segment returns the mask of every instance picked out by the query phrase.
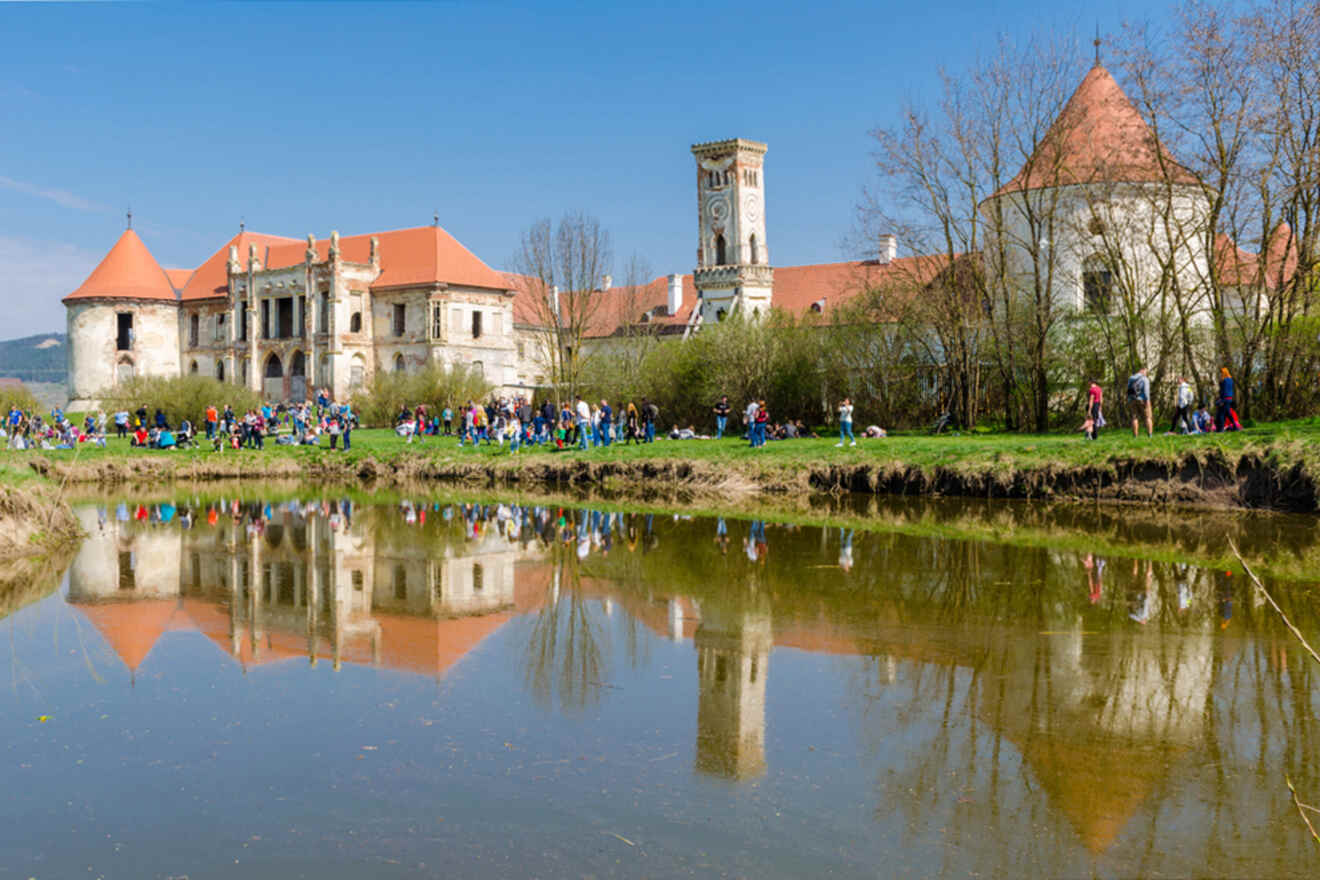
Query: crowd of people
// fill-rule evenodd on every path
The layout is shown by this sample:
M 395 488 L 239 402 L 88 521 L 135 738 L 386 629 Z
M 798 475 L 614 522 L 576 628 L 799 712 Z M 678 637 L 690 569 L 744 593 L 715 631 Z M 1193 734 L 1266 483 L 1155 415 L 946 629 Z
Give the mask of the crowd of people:
M 566 449 L 654 442 L 660 420 L 660 409 L 648 399 L 612 405 L 605 399 L 591 404 L 580 394 L 571 401 L 557 405 L 547 400 L 536 406 L 525 397 L 497 398 L 483 404 L 469 400 L 455 412 L 446 406 L 437 414 L 421 404 L 409 409 L 405 404 L 395 418 L 395 431 L 409 443 L 429 437 L 457 437 L 459 446 L 494 445 L 502 447 L 507 443 L 512 452 L 540 446 Z M 800 419 L 772 420 L 763 398 L 751 401 L 743 412 L 744 438 L 752 447 L 763 447 L 767 441 L 819 437 Z M 720 440 L 725 436 L 731 409 L 726 395 L 713 406 L 715 434 L 701 433 L 692 423 L 684 427 L 675 422 L 665 436 L 672 440 Z M 853 447 L 857 443 L 852 431 L 852 403 L 846 399 L 839 405 L 840 447 L 846 438 Z M 867 427 L 865 437 L 885 437 L 887 432 L 875 425 Z
M 1227 367 L 1222 367 L 1220 373 L 1213 417 L 1204 399 L 1197 402 L 1197 396 L 1192 384 L 1185 375 L 1178 377 L 1173 397 L 1173 418 L 1167 435 L 1186 435 L 1241 430 L 1242 426 L 1235 408 L 1235 383 Z M 1149 438 L 1154 436 L 1153 395 L 1147 368 L 1143 366 L 1129 377 L 1126 384 L 1125 401 L 1134 437 L 1139 437 L 1143 422 Z M 1098 381 L 1092 379 L 1089 384 L 1085 417 L 1080 429 L 1087 439 L 1095 440 L 1106 423 L 1103 404 L 1104 392 Z
M 175 422 L 159 407 L 152 414 L 144 403 L 135 411 L 96 412 L 74 423 L 57 407 L 48 416 L 12 407 L 0 430 L 0 440 L 13 449 L 69 449 L 90 441 L 104 447 L 111 433 L 135 447 L 166 450 L 207 445 L 213 450 L 262 449 L 268 440 L 278 444 L 351 449 L 353 432 L 361 427 L 350 404 L 333 402 L 327 389 L 318 389 L 314 400 L 291 405 L 267 403 L 239 414 L 229 406 L 208 405 L 199 425 L 182 416 Z M 512 453 L 541 446 L 557 450 L 655 442 L 661 414 L 657 404 L 647 399 L 610 404 L 606 399 L 591 404 L 581 395 L 559 405 L 549 400 L 536 405 L 524 396 L 494 397 L 484 403 L 470 400 L 455 410 L 446 405 L 437 412 L 425 404 L 403 405 L 394 419 L 393 430 L 408 443 L 441 437 L 457 438 L 459 447 L 508 446 Z M 1234 405 L 1236 388 L 1228 368 L 1222 368 L 1213 413 L 1185 376 L 1178 377 L 1173 396 L 1173 415 L 1168 434 L 1194 434 L 1240 430 L 1242 426 Z M 767 442 L 821 437 L 800 418 L 774 419 L 764 399 L 751 399 L 741 411 L 742 438 L 751 448 L 763 448 Z M 1153 395 L 1147 369 L 1143 367 L 1128 378 L 1124 404 L 1136 437 L 1144 424 L 1148 436 L 1154 436 Z M 734 412 L 726 395 L 712 406 L 713 434 L 676 423 L 663 435 L 672 440 L 723 440 Z M 885 438 L 888 432 L 874 424 L 854 434 L 852 401 L 845 397 L 835 408 L 838 431 L 836 447 L 857 446 L 858 438 Z M 1103 387 L 1094 379 L 1089 383 L 1085 416 L 1080 428 L 1087 439 L 1096 440 L 1105 424 Z

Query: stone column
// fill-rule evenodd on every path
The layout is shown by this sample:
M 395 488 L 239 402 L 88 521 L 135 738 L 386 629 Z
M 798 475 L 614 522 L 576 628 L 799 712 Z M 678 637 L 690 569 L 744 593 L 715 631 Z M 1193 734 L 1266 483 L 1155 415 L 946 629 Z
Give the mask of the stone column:
M 313 266 L 316 260 L 315 236 L 308 234 L 307 239 L 307 247 L 305 255 L 305 281 L 304 286 L 307 306 L 304 310 L 304 329 L 308 347 L 308 357 L 305 371 L 309 388 L 308 397 L 315 398 L 315 389 L 319 387 L 322 379 L 319 373 L 318 352 L 316 339 L 318 312 L 319 292 L 316 288 Z
M 249 248 L 247 295 L 247 326 L 248 368 L 247 385 L 250 390 L 260 392 L 261 388 L 261 371 L 258 359 L 258 348 L 257 341 L 261 329 L 258 321 L 257 296 L 255 274 L 259 266 L 256 255 L 256 247 L 253 243 Z

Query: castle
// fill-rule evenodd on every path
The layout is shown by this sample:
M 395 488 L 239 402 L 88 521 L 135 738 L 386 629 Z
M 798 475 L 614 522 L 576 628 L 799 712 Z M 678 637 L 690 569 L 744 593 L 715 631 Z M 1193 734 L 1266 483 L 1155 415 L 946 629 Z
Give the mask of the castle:
M 536 307 L 533 279 L 495 271 L 438 225 L 306 241 L 241 231 L 193 270 L 163 269 L 132 228 L 128 228 L 82 286 L 67 296 L 70 408 L 90 408 L 102 391 L 136 375 L 203 375 L 246 386 L 272 400 L 302 400 L 322 386 L 341 399 L 381 370 L 406 371 L 428 364 L 465 365 L 504 391 L 545 387 L 544 322 L 548 310 Z M 1258 257 L 1223 237 L 1210 247 L 1197 232 L 1210 207 L 1197 179 L 1168 155 L 1113 77 L 1097 60 L 1022 170 L 980 207 L 1005 219 L 987 227 L 986 270 L 1028 284 L 1042 247 L 1051 251 L 1051 294 L 1060 305 L 1077 310 L 1108 310 L 1119 285 L 1155 289 L 1171 267 L 1194 304 L 1193 314 L 1206 314 L 1210 265 L 1239 306 L 1295 269 L 1296 251 L 1286 225 L 1275 231 Z M 880 235 L 876 255 L 867 260 L 771 268 L 766 234 L 764 162 L 766 144 L 740 139 L 695 144 L 698 240 L 694 272 L 664 276 L 620 292 L 604 277 L 586 340 L 601 343 L 642 322 L 656 335 L 685 337 L 738 311 L 754 319 L 775 308 L 794 313 L 823 312 L 890 281 L 918 290 L 946 267 L 953 256 L 900 256 L 894 235 Z M 1042 244 L 1032 217 L 1050 210 L 1049 242 Z M 1118 251 L 1130 271 L 1120 280 L 1115 264 Z

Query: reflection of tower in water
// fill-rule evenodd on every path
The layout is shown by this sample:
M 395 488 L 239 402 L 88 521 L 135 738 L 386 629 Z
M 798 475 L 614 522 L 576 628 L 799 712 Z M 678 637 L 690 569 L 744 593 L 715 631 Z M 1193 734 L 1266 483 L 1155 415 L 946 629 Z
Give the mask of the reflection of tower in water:
M 733 779 L 746 779 L 765 772 L 764 741 L 766 680 L 772 639 L 771 620 L 768 608 L 753 604 L 736 612 L 711 608 L 703 614 L 701 624 L 694 636 L 698 669 L 698 698 L 696 768 L 701 773 Z

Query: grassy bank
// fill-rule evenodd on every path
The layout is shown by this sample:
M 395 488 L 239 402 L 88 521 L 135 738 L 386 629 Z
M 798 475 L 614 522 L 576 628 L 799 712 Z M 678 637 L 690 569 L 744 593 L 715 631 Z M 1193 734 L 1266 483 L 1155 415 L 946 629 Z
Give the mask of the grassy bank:
M 408 444 L 388 430 L 354 431 L 352 451 L 267 444 L 265 449 L 216 452 L 206 449 L 166 452 L 130 449 L 125 441 L 111 439 L 106 448 L 0 453 L 1 479 L 10 483 L 27 469 L 61 483 L 224 479 L 441 481 L 458 484 L 526 484 L 591 487 L 645 494 L 657 492 L 738 495 L 824 491 L 990 497 L 1102 499 L 1226 507 L 1259 507 L 1314 512 L 1317 507 L 1317 479 L 1320 475 L 1320 419 L 1265 425 L 1230 434 L 1137 438 L 1113 430 L 1093 444 L 1071 435 L 897 435 L 877 440 L 859 440 L 856 447 L 836 448 L 834 438 L 781 441 L 753 450 L 736 437 L 717 441 L 659 439 L 653 444 L 559 451 L 538 447 L 512 456 L 505 446 L 458 447 L 454 438 L 432 438 Z

